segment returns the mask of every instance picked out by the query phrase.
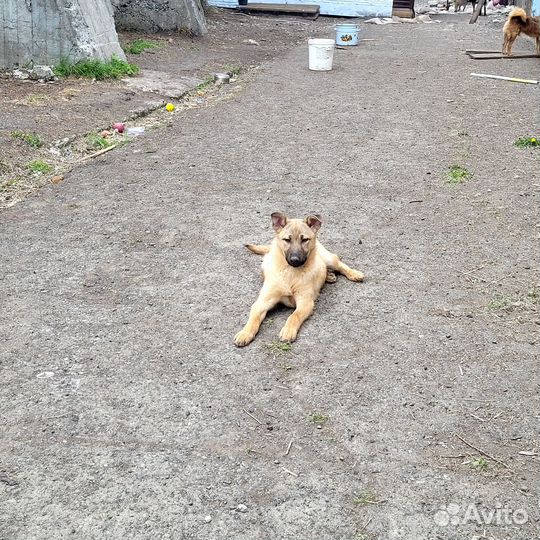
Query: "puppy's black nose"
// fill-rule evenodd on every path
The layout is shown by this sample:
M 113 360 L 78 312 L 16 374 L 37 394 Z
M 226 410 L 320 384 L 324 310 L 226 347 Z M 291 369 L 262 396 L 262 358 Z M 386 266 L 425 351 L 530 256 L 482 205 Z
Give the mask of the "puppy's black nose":
M 293 256 L 289 257 L 288 262 L 291 266 L 296 267 L 298 267 L 302 265 L 305 261 L 305 260 L 298 256 L 292 255 Z

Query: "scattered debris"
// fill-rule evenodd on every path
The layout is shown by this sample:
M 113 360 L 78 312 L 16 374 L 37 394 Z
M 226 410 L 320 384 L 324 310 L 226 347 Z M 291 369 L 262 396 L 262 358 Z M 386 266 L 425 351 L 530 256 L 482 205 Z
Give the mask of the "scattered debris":
M 79 163 L 81 163 L 99 156 L 117 147 L 117 144 L 113 144 L 96 152 L 92 154 L 86 156 L 79 160 Z
M 510 468 L 507 464 L 500 460 L 483 450 L 471 444 L 458 434 L 456 434 L 456 437 L 469 447 L 473 449 L 503 466 L 504 467 L 508 469 L 510 469 Z
M 396 17 L 398 16 L 390 17 L 377 17 L 364 21 L 367 23 L 379 25 L 393 24 L 406 23 L 410 23 L 414 24 L 419 23 L 424 23 L 429 24 L 434 23 L 438 23 L 441 21 L 431 19 L 431 17 L 427 14 L 423 14 L 414 18 Z
M 291 449 L 293 444 L 293 440 L 291 440 L 284 455 L 285 456 L 289 455 Z
M 64 176 L 62 175 L 56 175 L 51 178 L 51 183 L 53 184 L 57 184 L 61 183 L 64 179 Z
M 538 456 L 539 454 L 538 452 L 530 451 L 519 451 L 518 453 L 519 455 L 528 456 Z
M 206 523 L 210 523 L 212 521 L 212 517 L 210 515 L 206 515 L 204 518 L 204 520 Z
M 50 378 L 54 377 L 54 372 L 50 371 L 47 371 L 36 374 L 38 375 L 35 376 L 40 379 L 45 378 Z
M 123 133 L 125 129 L 125 124 L 122 122 L 118 122 L 113 124 L 113 129 L 119 133 Z
M 300 476 L 296 473 L 295 473 L 284 467 L 282 467 L 282 471 L 283 470 L 287 473 L 295 477 L 296 477 Z
M 251 45 L 259 46 L 260 44 L 256 41 L 252 39 L 245 39 L 247 40 L 243 40 L 243 43 Z
M 237 511 L 242 513 L 246 513 L 248 511 L 248 507 L 244 504 L 238 504 L 236 508 Z
M 230 77 L 229 73 L 215 73 L 214 75 L 214 79 L 215 83 L 219 85 L 222 84 L 228 84 L 230 81 Z
M 242 409 L 246 414 L 256 421 L 259 425 L 263 425 L 263 422 L 261 421 L 248 411 L 244 408 L 245 409 Z
M 17 486 L 18 482 L 14 479 L 9 476 L 8 475 L 5 471 L 0 471 L 0 482 L 5 484 L 9 486 Z
M 145 131 L 145 127 L 141 126 L 139 127 L 128 127 L 127 130 L 127 135 L 132 137 L 136 137 L 142 135 Z

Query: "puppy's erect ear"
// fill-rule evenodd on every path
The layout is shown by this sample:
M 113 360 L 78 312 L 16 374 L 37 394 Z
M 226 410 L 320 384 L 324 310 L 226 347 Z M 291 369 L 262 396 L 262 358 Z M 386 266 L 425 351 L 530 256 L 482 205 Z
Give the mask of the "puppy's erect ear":
M 272 224 L 272 225 L 276 232 L 278 232 L 284 228 L 286 226 L 287 222 L 287 218 L 285 214 L 280 212 L 275 212 L 271 214 Z
M 320 215 L 310 215 L 305 218 L 305 223 L 315 232 L 317 232 L 320 228 L 322 224 L 321 217 Z

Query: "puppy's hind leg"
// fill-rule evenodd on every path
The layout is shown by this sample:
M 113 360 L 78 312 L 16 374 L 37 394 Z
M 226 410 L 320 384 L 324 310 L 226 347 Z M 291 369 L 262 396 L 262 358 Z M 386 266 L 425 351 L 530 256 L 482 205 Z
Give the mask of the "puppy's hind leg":
M 273 293 L 267 290 L 263 287 L 256 302 L 252 306 L 248 321 L 242 330 L 235 335 L 234 342 L 238 347 L 242 347 L 250 343 L 254 338 L 259 330 L 260 326 L 268 311 L 278 303 L 280 296 Z
M 338 256 L 329 252 L 319 241 L 318 246 L 318 252 L 327 266 L 327 272 L 332 272 L 336 271 L 346 276 L 348 280 L 359 282 L 364 280 L 364 274 L 357 270 L 351 268 L 340 260 Z
M 331 270 L 327 270 L 326 279 L 325 278 L 326 283 L 335 283 L 337 280 L 336 274 L 332 271 Z

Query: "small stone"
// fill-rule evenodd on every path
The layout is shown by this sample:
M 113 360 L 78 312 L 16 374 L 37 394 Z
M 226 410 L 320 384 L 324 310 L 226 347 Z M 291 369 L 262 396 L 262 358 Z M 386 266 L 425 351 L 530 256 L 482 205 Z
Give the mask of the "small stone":
M 243 504 L 239 504 L 236 508 L 236 510 L 242 513 L 246 513 L 248 510 L 247 506 Z
M 24 70 L 18 69 L 16 69 L 12 71 L 13 78 L 23 80 L 29 79 L 30 76 L 28 72 Z
M 205 516 L 204 520 L 206 523 L 210 523 L 212 521 L 212 517 L 210 515 L 206 515 L 208 516 Z
M 50 66 L 36 65 L 29 73 L 29 78 L 33 80 L 38 80 L 51 81 L 55 80 L 55 76 L 53 70 Z
M 58 184 L 64 180 L 64 176 L 62 175 L 56 175 L 51 178 L 51 183 L 56 184 Z

